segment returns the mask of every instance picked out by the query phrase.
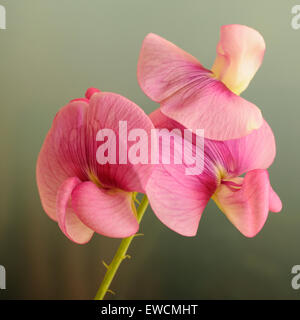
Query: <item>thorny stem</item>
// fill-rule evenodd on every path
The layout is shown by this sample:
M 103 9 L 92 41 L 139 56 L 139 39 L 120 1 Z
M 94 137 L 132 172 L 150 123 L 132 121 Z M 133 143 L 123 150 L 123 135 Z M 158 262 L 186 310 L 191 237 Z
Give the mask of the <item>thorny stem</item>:
M 110 265 L 103 264 L 107 267 L 107 271 L 101 284 L 94 299 L 97 300 L 103 300 L 107 292 L 113 292 L 109 288 L 112 281 L 122 261 L 128 257 L 127 251 L 134 237 L 135 237 L 139 234 L 136 234 L 129 237 L 123 239 Z M 137 213 L 137 218 L 139 224 L 148 206 L 148 199 L 145 194 L 138 208 Z

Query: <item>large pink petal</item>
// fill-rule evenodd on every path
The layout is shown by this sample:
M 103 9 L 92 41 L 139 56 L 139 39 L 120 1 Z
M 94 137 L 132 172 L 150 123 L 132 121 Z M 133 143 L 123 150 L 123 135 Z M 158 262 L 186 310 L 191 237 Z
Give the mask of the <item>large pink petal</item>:
M 267 170 L 254 170 L 247 173 L 244 178 L 239 178 L 232 181 L 224 182 L 219 186 L 213 197 L 219 207 L 231 222 L 241 233 L 247 237 L 254 237 L 262 228 L 266 221 L 268 215 L 270 202 L 269 199 L 270 184 Z M 234 182 L 242 180 L 241 184 Z
M 56 220 L 56 197 L 58 190 L 61 185 L 67 178 L 76 176 L 82 181 L 87 179 L 86 165 L 87 161 L 85 152 L 83 152 L 85 145 L 84 127 L 86 112 L 88 105 L 85 101 L 75 101 L 70 103 L 59 111 L 54 119 L 52 127 L 48 133 L 41 150 L 37 162 L 36 173 L 38 188 L 42 204 L 45 211 L 52 219 Z
M 202 143 L 192 146 L 189 139 L 183 139 L 180 129 L 178 135 L 173 132 L 172 137 L 172 145 L 169 139 L 164 139 L 169 136 L 168 123 L 166 127 L 160 131 L 161 140 L 159 140 L 160 152 L 160 160 L 159 164 L 153 166 L 153 172 L 146 186 L 146 192 L 153 210 L 156 215 L 166 226 L 184 236 L 194 236 L 197 231 L 199 222 L 203 211 L 206 205 L 217 186 L 217 179 L 214 167 L 210 161 L 206 161 Z M 151 117 L 158 127 L 163 124 L 164 116 L 160 118 L 159 113 L 154 113 Z M 199 159 L 204 159 L 204 163 L 195 164 L 192 160 L 192 149 Z M 187 170 L 194 168 L 200 169 L 200 173 L 188 173 Z M 163 150 L 170 150 L 171 157 L 165 157 Z M 174 163 L 175 160 L 180 161 L 179 164 Z M 164 162 L 169 158 L 170 162 Z
M 217 47 L 217 57 L 213 66 L 212 70 L 217 78 L 223 82 L 229 89 L 238 94 L 245 90 L 261 64 L 264 56 L 265 48 L 265 43 L 263 38 L 259 32 L 246 26 L 234 24 L 232 25 L 226 25 L 221 27 L 220 40 Z
M 225 141 L 223 142 L 227 147 L 232 155 L 233 163 L 227 163 L 226 165 L 228 172 L 232 175 L 238 176 L 245 172 L 250 171 L 256 169 L 267 169 L 272 163 L 275 157 L 276 153 L 276 148 L 275 139 L 272 131 L 270 127 L 266 121 L 264 121 L 262 126 L 257 130 L 255 130 L 251 133 L 243 138 Z
M 173 119 L 181 123 L 187 128 L 192 129 L 195 133 L 197 129 L 204 129 L 205 137 L 214 140 L 224 140 L 240 138 L 247 135 L 262 125 L 263 119 L 260 110 L 253 104 L 231 92 L 224 84 L 217 80 L 205 76 L 190 84 L 188 84 L 172 96 L 161 103 L 161 109 L 164 114 Z
M 173 94 L 186 85 L 188 80 L 193 81 L 193 77 L 200 72 L 209 72 L 192 56 L 172 43 L 161 37 L 150 32 L 145 38 L 142 45 L 138 62 L 137 75 L 139 85 L 148 97 L 157 102 L 161 102 Z
M 138 231 L 139 225 L 132 209 L 132 194 L 127 192 L 114 190 L 107 190 L 98 188 L 93 182 L 83 182 L 74 189 L 72 193 L 72 206 L 77 215 L 83 223 L 96 232 L 105 236 L 116 238 L 124 238 L 132 235 Z
M 82 183 L 77 177 L 71 177 L 66 180 L 60 187 L 57 194 L 57 215 L 58 223 L 60 228 L 67 237 L 71 240 L 77 243 L 82 244 L 87 243 L 91 238 L 94 232 L 94 231 L 89 228 L 81 222 L 74 212 L 71 203 L 71 196 L 72 192 L 76 186 Z
M 207 175 L 196 176 L 186 175 L 183 170 L 183 166 L 164 165 L 157 166 L 149 180 L 146 189 L 150 204 L 154 212 L 159 219 L 163 223 L 172 230 L 184 236 L 192 236 L 196 235 L 200 219 L 203 211 L 216 187 L 215 181 Z
M 195 132 L 198 129 L 204 129 L 206 138 L 217 140 L 225 140 L 239 138 L 248 134 L 253 130 L 259 128 L 262 124 L 262 116 L 260 110 L 253 104 L 231 92 L 223 83 L 215 79 L 210 71 L 206 69 L 193 57 L 168 41 L 156 35 L 150 34 L 145 39 L 143 43 L 138 64 L 138 81 L 143 91 L 153 100 L 161 103 L 162 112 L 167 116 L 175 120 Z
M 151 121 L 142 109 L 131 101 L 117 94 L 101 92 L 102 93 L 95 93 L 91 98 L 87 116 L 87 134 L 89 143 L 88 152 L 88 156 L 91 164 L 97 177 L 99 177 L 101 183 L 109 187 L 116 187 L 122 190 L 144 192 L 144 188 L 152 169 L 151 164 L 132 164 L 126 152 L 125 156 L 127 163 L 121 163 L 118 152 L 121 144 L 125 148 L 126 137 L 119 135 L 119 128 L 120 122 L 126 122 L 127 128 L 125 131 L 128 136 L 134 130 L 141 130 L 146 133 L 147 138 L 151 137 L 151 131 L 154 127 Z M 97 133 L 101 129 L 111 129 L 115 134 L 117 144 L 112 147 L 117 148 L 116 164 L 108 163 L 102 165 L 96 162 L 96 152 L 101 143 L 96 141 Z M 147 163 L 151 162 L 150 142 L 146 149 L 147 157 Z M 128 141 L 127 146 L 128 151 L 137 142 L 133 141 Z

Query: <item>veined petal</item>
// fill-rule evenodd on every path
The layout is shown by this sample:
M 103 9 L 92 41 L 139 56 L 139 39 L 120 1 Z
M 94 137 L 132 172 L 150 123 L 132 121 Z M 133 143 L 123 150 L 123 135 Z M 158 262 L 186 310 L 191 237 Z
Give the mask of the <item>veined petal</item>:
M 266 121 L 264 121 L 262 126 L 248 135 L 239 139 L 229 140 L 223 142 L 230 152 L 232 156 L 233 162 L 229 163 L 227 161 L 227 170 L 231 175 L 238 176 L 246 172 L 256 169 L 267 169 L 272 163 L 275 157 L 276 153 L 276 145 L 274 136 L 272 131 L 270 127 Z
M 192 148 L 191 140 L 182 138 L 180 127 L 178 129 L 179 134 L 172 133 L 172 144 L 169 143 L 169 131 L 163 131 L 166 129 L 172 129 L 172 124 L 171 127 L 166 126 L 160 133 L 160 150 L 165 150 L 170 147 L 170 154 L 174 155 L 170 162 L 165 162 L 164 151 L 162 153 L 159 164 L 153 166 L 153 171 L 146 186 L 146 193 L 152 208 L 159 220 L 172 230 L 184 236 L 194 236 L 197 231 L 199 222 L 203 211 L 212 194 L 215 192 L 217 185 L 217 177 L 211 162 L 204 158 L 204 162 L 197 166 L 197 160 L 193 164 L 191 150 L 195 150 L 196 158 L 203 159 L 204 153 L 203 146 L 200 144 Z M 164 124 L 165 116 L 160 117 L 160 113 L 154 113 L 151 117 L 158 127 Z M 199 173 L 190 175 L 187 171 L 191 169 L 196 170 L 200 169 Z M 175 164 L 174 160 L 183 160 L 179 164 Z M 185 151 L 182 158 L 182 146 Z
M 240 138 L 247 135 L 256 129 L 260 128 L 263 122 L 261 111 L 255 105 L 231 92 L 222 82 L 211 78 L 206 74 L 195 81 L 194 83 L 188 84 L 169 98 L 165 100 L 161 103 L 161 109 L 164 114 L 182 124 L 194 132 L 198 129 L 204 129 L 205 138 L 215 140 L 227 140 Z
M 241 233 L 247 237 L 254 237 L 262 228 L 266 221 L 270 207 L 270 187 L 269 176 L 267 170 L 254 170 L 247 173 L 244 178 L 237 178 L 242 181 L 241 185 L 233 183 L 234 181 L 227 183 L 222 183 L 218 188 L 213 197 L 213 198 L 221 210 L 227 217 L 230 221 Z
M 87 161 L 85 151 L 85 146 L 84 127 L 86 112 L 88 105 L 85 101 L 75 101 L 70 103 L 59 111 L 54 119 L 52 127 L 48 133 L 41 150 L 37 162 L 36 173 L 38 188 L 42 204 L 45 211 L 52 219 L 57 220 L 56 215 L 56 197 L 59 188 L 66 179 L 70 177 L 77 177 L 82 181 L 87 179 L 86 173 L 87 165 Z
M 94 174 L 99 177 L 101 183 L 109 187 L 117 188 L 127 191 L 131 191 L 144 192 L 144 188 L 152 169 L 150 164 L 151 160 L 151 149 L 150 142 L 144 149 L 147 158 L 144 164 L 133 164 L 128 157 L 128 153 L 136 141 L 129 141 L 129 134 L 135 130 L 142 132 L 147 136 L 147 138 L 151 137 L 151 131 L 154 127 L 150 119 L 141 108 L 131 101 L 115 93 L 101 92 L 99 93 L 94 93 L 90 101 L 90 105 L 87 114 L 87 130 L 86 134 L 89 142 L 88 152 L 90 161 L 94 169 Z M 101 164 L 97 163 L 96 155 L 97 149 L 101 144 L 96 138 L 98 132 L 103 129 L 109 129 L 114 133 L 116 140 L 116 144 L 111 146 L 116 150 L 116 164 L 111 163 Z M 127 127 L 124 130 L 125 134 L 120 136 L 119 131 L 121 122 Z M 122 146 L 123 152 L 123 157 L 126 163 L 121 163 L 119 151 Z
M 234 24 L 232 25 L 226 25 L 221 27 L 220 40 L 217 46 L 217 56 L 212 69 L 217 79 L 221 80 L 230 90 L 239 95 L 243 90 L 244 91 L 260 66 L 264 57 L 265 47 L 265 43 L 263 38 L 259 32 L 253 29 L 243 25 Z
M 220 81 L 214 78 L 212 72 L 204 68 L 195 58 L 165 39 L 153 34 L 149 34 L 145 39 L 143 43 L 138 64 L 138 81 L 143 91 L 153 100 L 161 103 L 161 109 L 164 114 L 180 123 L 184 126 L 196 132 L 197 129 L 204 129 L 206 138 L 217 140 L 225 140 L 239 138 L 248 134 L 253 130 L 259 128 L 262 124 L 263 119 L 260 110 L 253 104 L 238 96 L 232 92 Z
M 127 192 L 114 190 L 107 190 L 99 188 L 92 182 L 83 182 L 74 189 L 72 193 L 72 206 L 77 215 L 84 224 L 96 232 L 105 236 L 116 238 L 124 238 L 133 235 L 138 231 L 139 225 L 132 209 L 132 194 Z
M 192 82 L 195 76 L 200 72 L 209 72 L 194 57 L 167 40 L 155 34 L 150 33 L 144 39 L 140 53 L 137 70 L 137 77 L 140 87 L 149 98 L 157 102 L 161 102 L 186 85 L 189 81 Z
M 79 244 L 83 244 L 88 242 L 91 238 L 94 232 L 94 231 L 89 228 L 81 222 L 74 212 L 74 211 L 71 205 L 71 196 L 72 192 L 76 186 L 82 183 L 77 177 L 72 177 L 65 180 L 60 187 L 57 194 L 57 215 L 58 223 L 60 228 L 67 237 L 71 240 Z
M 186 175 L 184 171 L 184 166 L 176 165 L 161 165 L 156 167 L 148 182 L 146 189 L 150 204 L 154 212 L 159 219 L 163 223 L 172 230 L 184 236 L 192 236 L 196 235 L 200 219 L 203 211 L 216 187 L 215 180 L 211 179 L 208 175 L 196 176 Z

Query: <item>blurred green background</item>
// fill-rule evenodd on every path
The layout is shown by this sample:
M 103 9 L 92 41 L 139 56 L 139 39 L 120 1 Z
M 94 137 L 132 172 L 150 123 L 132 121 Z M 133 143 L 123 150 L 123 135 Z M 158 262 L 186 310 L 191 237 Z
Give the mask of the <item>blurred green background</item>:
M 0 299 L 88 299 L 94 296 L 105 271 L 100 261 L 110 261 L 120 241 L 95 235 L 89 244 L 82 246 L 71 243 L 61 232 L 56 223 L 49 219 L 41 208 L 35 180 L 35 166 L 38 153 L 56 112 L 71 99 L 82 96 L 88 87 L 95 86 L 104 91 L 115 91 L 134 101 L 149 113 L 158 106 L 144 96 L 137 83 L 136 66 L 142 40 L 148 32 L 154 32 L 168 39 L 195 56 L 208 68 L 213 64 L 220 25 L 236 23 L 248 25 L 260 31 L 265 38 L 267 49 L 263 65 L 243 95 L 262 109 L 264 116 L 272 127 L 277 139 L 277 158 L 270 170 L 271 183 L 283 201 L 284 209 L 280 214 L 271 213 L 261 233 L 253 239 L 246 239 L 231 225 L 213 202 L 205 209 L 196 238 L 185 238 L 168 230 L 149 209 L 140 227 L 145 236 L 136 239 L 129 251 L 133 258 L 124 262 L 111 288 L 117 293 L 114 299 L 300 299 L 300 292 L 291 288 L 291 267 L 300 263 L 299 163 L 300 71 L 300 32 L 291 28 L 291 9 L 296 1 L 244 1 L 190 0 L 186 1 L 96 0 L 0 0 L 7 10 L 7 30 L 0 30 L 0 84 L 1 104 L 0 125 L 1 147 L 0 234 L 0 264 L 5 266 L 7 273 L 7 290 L 0 290 Z

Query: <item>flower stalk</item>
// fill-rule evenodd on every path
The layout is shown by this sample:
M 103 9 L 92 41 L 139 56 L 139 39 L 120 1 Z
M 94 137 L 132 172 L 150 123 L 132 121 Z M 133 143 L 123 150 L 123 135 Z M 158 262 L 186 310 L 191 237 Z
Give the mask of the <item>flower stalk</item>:
M 100 286 L 94 299 L 97 300 L 103 300 L 107 292 L 111 291 L 109 288 L 114 277 L 122 261 L 128 257 L 127 251 L 133 239 L 137 234 L 131 236 L 123 239 L 112 261 L 109 265 L 103 264 L 106 266 L 107 270 L 103 280 Z M 138 223 L 140 223 L 145 212 L 148 206 L 148 199 L 145 194 L 138 208 L 137 213 L 137 217 Z

